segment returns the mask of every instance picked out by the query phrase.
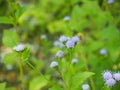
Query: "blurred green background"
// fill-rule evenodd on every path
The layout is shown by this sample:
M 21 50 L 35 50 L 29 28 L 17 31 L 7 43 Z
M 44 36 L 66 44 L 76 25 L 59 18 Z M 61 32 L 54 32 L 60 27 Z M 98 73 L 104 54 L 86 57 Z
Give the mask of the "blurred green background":
M 100 89 L 104 84 L 103 77 L 102 79 L 101 73 L 105 70 L 120 71 L 120 0 L 116 0 L 112 3 L 108 3 L 108 0 L 0 0 L 0 16 L 8 17 L 13 19 L 14 24 L 9 21 L 2 22 L 1 24 L 2 20 L 0 17 L 0 74 L 0 82 L 7 82 L 7 90 L 20 90 L 21 83 L 19 79 L 19 68 L 16 63 L 13 59 L 8 57 L 4 58 L 7 53 L 11 52 L 11 48 L 5 46 L 2 41 L 3 33 L 6 29 L 13 30 L 17 29 L 18 34 L 20 38 L 20 42 L 24 43 L 31 48 L 30 57 L 30 62 L 36 67 L 44 74 L 54 76 L 50 73 L 53 72 L 49 69 L 49 65 L 53 58 L 54 58 L 55 52 L 59 50 L 59 48 L 54 46 L 54 41 L 58 39 L 60 35 L 64 35 L 69 36 L 78 35 L 81 39 L 81 44 L 77 46 L 75 55 L 79 58 L 80 62 L 77 67 L 78 69 L 85 66 L 81 60 L 81 55 L 79 55 L 80 52 L 84 52 L 88 63 L 89 70 L 95 73 L 93 80 L 95 84 L 97 90 L 104 90 Z M 24 72 L 24 90 L 32 90 L 30 85 L 34 86 L 32 82 L 36 85 L 35 77 L 40 76 L 35 73 L 32 69 L 25 64 L 23 64 Z M 107 50 L 107 55 L 100 55 L 100 50 L 104 48 Z M 37 90 L 49 90 L 49 84 L 43 87 Z M 120 83 L 111 89 L 114 90 L 120 90 Z M 66 15 L 71 18 L 69 20 L 65 20 Z M 12 36 L 9 34 L 7 35 L 10 37 Z M 85 70 L 84 68 L 81 70 Z

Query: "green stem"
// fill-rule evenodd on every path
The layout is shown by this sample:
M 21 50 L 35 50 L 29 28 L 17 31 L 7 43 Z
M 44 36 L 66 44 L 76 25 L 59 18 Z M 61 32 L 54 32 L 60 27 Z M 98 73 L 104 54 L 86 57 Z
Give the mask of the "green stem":
M 85 65 L 86 70 L 89 71 L 88 64 L 86 59 L 84 55 L 85 55 L 82 51 L 81 55 L 82 55 L 82 59 Z M 94 82 L 91 76 L 89 79 L 92 89 L 92 90 L 96 90 Z M 82 53 L 83 53 L 84 54 L 82 54 Z
M 60 75 L 61 76 L 65 86 L 65 90 L 70 90 L 70 89 L 65 80 L 63 75 L 59 69 L 57 70 Z
M 22 84 L 21 88 L 23 88 L 24 83 L 23 85 L 24 81 L 24 75 L 22 65 L 21 60 L 19 60 L 18 64 L 19 63 L 20 74 L 21 86 Z
M 26 61 L 27 64 L 38 73 L 42 76 L 40 77 L 42 77 L 48 81 L 49 81 L 43 74 L 30 63 L 28 62 L 30 61 Z

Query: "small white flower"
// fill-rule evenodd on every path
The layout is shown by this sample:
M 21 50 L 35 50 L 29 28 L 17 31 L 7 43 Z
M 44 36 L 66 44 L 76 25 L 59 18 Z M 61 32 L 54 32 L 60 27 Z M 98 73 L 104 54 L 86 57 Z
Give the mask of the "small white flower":
M 42 34 L 41 37 L 41 39 L 46 39 L 47 37 L 47 35 L 46 34 Z
M 116 81 L 112 78 L 105 81 L 105 82 L 107 86 L 111 87 L 115 85 L 116 83 Z
M 82 87 L 83 90 L 89 90 L 89 85 L 87 84 L 83 84 Z
M 54 44 L 54 46 L 59 46 L 60 48 L 64 47 L 64 44 L 59 41 L 55 41 Z
M 13 68 L 13 66 L 11 65 L 6 65 L 7 70 L 12 70 Z
M 64 52 L 60 50 L 56 53 L 56 55 L 57 57 L 62 58 L 64 56 Z
M 67 48 L 74 48 L 75 43 L 71 40 L 68 40 L 66 43 Z
M 54 61 L 52 63 L 51 61 L 50 67 L 53 68 L 58 66 L 58 62 Z
M 29 23 L 30 26 L 35 26 L 36 24 L 36 20 L 34 18 L 30 20 Z
M 78 59 L 77 58 L 73 58 L 72 61 L 72 63 L 77 63 L 78 61 Z
M 64 42 L 68 40 L 68 36 L 67 38 L 65 35 L 61 35 L 63 36 L 60 36 L 59 40 L 60 42 Z
M 72 41 L 76 43 L 80 41 L 80 38 L 77 36 L 73 36 L 71 39 Z
M 108 4 L 114 3 L 114 0 L 108 0 Z
M 114 73 L 113 76 L 114 79 L 118 81 L 120 81 L 120 73 L 118 72 L 119 73 Z
M 70 16 L 65 16 L 64 19 L 65 21 L 69 21 L 70 20 Z
M 104 79 L 107 80 L 112 78 L 112 73 L 110 71 L 106 71 L 102 73 Z
M 13 48 L 15 51 L 23 51 L 25 47 L 24 46 L 23 44 L 19 44 Z
M 107 50 L 104 48 L 103 47 L 100 51 L 100 54 L 104 55 L 107 54 Z

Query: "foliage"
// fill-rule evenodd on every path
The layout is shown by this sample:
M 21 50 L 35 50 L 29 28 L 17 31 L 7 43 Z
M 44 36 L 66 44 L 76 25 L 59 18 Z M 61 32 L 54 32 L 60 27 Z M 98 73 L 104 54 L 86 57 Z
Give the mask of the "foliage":
M 119 10 L 120 6 L 119 0 L 115 0 L 113 3 L 108 3 L 108 0 L 47 0 L 32 0 L 28 1 L 20 0 L 19 1 L 15 0 L 6 0 L 8 1 L 1 0 L 0 3 L 1 7 L 0 12 L 0 29 L 1 27 L 0 35 L 1 39 L 2 39 L 0 43 L 1 47 L 0 56 L 0 83 L 0 89 L 3 90 L 82 90 L 82 85 L 87 83 L 90 87 L 90 90 L 119 90 L 120 86 L 119 80 L 116 85 L 112 87 L 108 87 L 105 83 L 102 77 L 101 73 L 106 70 L 110 70 L 114 72 L 120 71 L 120 24 L 120 14 Z M 69 41 L 73 36 L 78 36 L 80 40 L 78 43 L 75 43 L 74 48 L 69 48 L 65 46 L 67 41 L 60 43 L 64 46 L 54 45 L 55 41 L 59 41 L 59 36 L 65 35 Z M 60 58 L 55 55 L 59 50 L 63 51 L 64 55 Z M 50 63 L 54 61 L 58 62 L 54 67 Z M 72 60 L 73 58 L 77 58 L 79 60 L 73 63 Z

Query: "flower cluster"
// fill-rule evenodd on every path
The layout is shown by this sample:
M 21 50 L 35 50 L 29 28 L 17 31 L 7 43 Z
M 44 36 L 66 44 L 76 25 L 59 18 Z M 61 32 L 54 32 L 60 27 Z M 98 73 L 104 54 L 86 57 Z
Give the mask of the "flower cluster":
M 111 73 L 113 72 L 106 70 L 108 71 L 104 71 L 102 74 L 103 77 L 105 81 L 105 84 L 110 87 L 114 86 L 116 83 L 116 81 L 120 81 L 120 72 L 115 73 Z
M 80 38 L 76 35 L 70 38 L 64 35 L 61 35 L 59 39 L 59 40 L 54 42 L 54 46 L 60 46 L 58 47 L 63 48 L 65 46 L 68 48 L 74 48 L 75 44 L 80 41 Z

